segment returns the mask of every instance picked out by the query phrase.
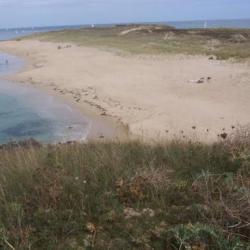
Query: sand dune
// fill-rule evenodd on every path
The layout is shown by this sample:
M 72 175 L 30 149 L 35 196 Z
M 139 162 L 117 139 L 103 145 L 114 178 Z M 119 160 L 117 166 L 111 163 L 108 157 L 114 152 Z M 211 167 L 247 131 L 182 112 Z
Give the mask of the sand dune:
M 1 42 L 0 50 L 7 51 L 27 58 L 30 63 L 25 70 L 16 75 L 15 79 L 22 82 L 28 82 L 46 89 L 52 93 L 59 95 L 86 111 L 91 107 L 91 112 L 106 119 L 110 118 L 125 125 L 132 135 L 147 138 L 160 138 L 187 137 L 198 138 L 204 141 L 216 140 L 218 134 L 225 132 L 230 133 L 233 127 L 250 124 L 250 68 L 248 63 L 234 63 L 227 61 L 210 60 L 205 56 L 196 56 L 178 55 L 160 56 L 122 55 L 94 48 L 80 47 L 75 45 L 67 46 L 60 43 L 61 49 L 58 49 L 59 44 L 27 40 L 29 41 L 21 41 Z

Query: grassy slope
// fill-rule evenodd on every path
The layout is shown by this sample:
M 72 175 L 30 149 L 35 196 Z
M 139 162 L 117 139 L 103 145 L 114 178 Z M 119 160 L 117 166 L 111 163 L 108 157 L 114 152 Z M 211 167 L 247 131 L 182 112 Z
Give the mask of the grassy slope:
M 121 32 L 131 29 L 138 26 L 124 26 L 126 27 L 102 28 L 90 29 L 68 30 L 39 34 L 31 36 L 32 37 L 44 41 L 67 42 L 75 43 L 79 45 L 103 47 L 135 53 L 157 54 L 178 53 L 216 55 L 218 59 L 227 59 L 231 57 L 239 59 L 250 58 L 250 30 L 246 29 L 222 29 L 192 30 L 180 30 L 165 26 L 146 26 L 141 30 L 131 32 L 125 35 L 121 35 Z M 242 41 L 237 41 L 237 36 L 243 36 Z
M 3 249 L 190 249 L 247 249 L 247 243 L 250 239 L 250 147 L 249 140 L 219 143 L 210 146 L 197 143 L 177 142 L 155 145 L 144 144 L 139 142 L 120 143 L 116 142 L 47 146 L 39 147 L 25 147 L 0 149 L 0 244 Z
M 138 142 L 122 143 L 113 142 L 35 147 L 25 147 L 0 149 L 0 248 L 7 249 L 194 249 L 224 249 L 250 249 L 247 244 L 250 240 L 250 140 L 239 136 L 231 143 L 218 143 L 210 146 L 197 143 L 171 142 L 159 145 L 149 145 Z M 132 27 L 117 27 L 110 29 L 92 29 L 70 30 L 47 33 L 31 36 L 44 41 L 71 42 L 81 45 L 102 47 L 122 50 L 127 52 L 156 54 L 169 53 L 214 54 L 219 58 L 250 58 L 250 30 L 198 30 L 192 31 L 174 30 L 168 27 L 160 29 L 150 28 L 151 32 L 143 30 L 120 36 L 121 32 Z M 243 42 L 233 42 L 232 37 L 236 34 L 243 34 L 247 40 Z M 162 39 L 170 32 L 168 40 Z

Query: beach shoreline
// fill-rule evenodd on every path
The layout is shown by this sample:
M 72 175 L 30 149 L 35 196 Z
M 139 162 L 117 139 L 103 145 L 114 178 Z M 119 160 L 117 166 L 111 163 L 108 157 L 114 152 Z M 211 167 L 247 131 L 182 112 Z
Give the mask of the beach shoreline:
M 110 51 L 89 47 L 81 47 L 75 44 L 46 42 L 42 42 L 34 40 L 26 40 L 22 41 L 9 41 L 0 43 L 0 50 L 16 55 L 25 59 L 28 63 L 24 69 L 8 79 L 23 83 L 27 83 L 44 90 L 50 94 L 59 97 L 75 107 L 82 110 L 83 114 L 91 119 L 96 127 L 92 129 L 93 133 L 90 138 L 115 138 L 111 131 L 116 131 L 119 139 L 128 137 L 158 140 L 175 138 L 192 139 L 208 142 L 216 141 L 219 135 L 225 133 L 230 134 L 234 128 L 250 124 L 249 98 L 250 88 L 249 82 L 250 76 L 248 63 L 234 63 L 226 61 L 209 60 L 207 56 L 198 55 L 196 56 L 182 55 L 152 56 L 118 54 Z M 107 124 L 103 128 L 102 124 Z
M 36 67 L 36 58 L 31 57 L 25 53 L 11 49 L 1 50 L 0 48 L 0 52 L 6 53 L 9 55 L 17 56 L 19 58 L 23 61 L 22 65 L 19 69 L 14 72 L 11 72 L 5 75 L 1 76 L 1 79 L 14 82 L 29 87 L 35 88 L 44 92 L 52 96 L 73 108 L 77 110 L 90 122 L 90 127 L 86 139 L 87 141 L 104 140 L 124 140 L 128 138 L 128 132 L 124 126 L 124 125 L 120 123 L 109 117 L 99 116 L 96 109 L 87 104 L 83 105 L 83 104 L 79 105 L 71 98 L 61 95 L 60 92 L 56 92 L 49 86 L 41 84 L 35 85 L 34 84 L 31 79 L 24 80 L 18 76 L 20 73 L 35 69 Z

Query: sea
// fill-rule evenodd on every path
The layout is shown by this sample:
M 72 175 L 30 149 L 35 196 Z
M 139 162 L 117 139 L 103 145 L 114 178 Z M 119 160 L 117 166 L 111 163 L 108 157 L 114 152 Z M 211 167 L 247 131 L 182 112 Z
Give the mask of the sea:
M 0 52 L 0 144 L 16 141 L 24 140 L 32 138 L 44 143 L 52 143 L 76 140 L 84 140 L 87 138 L 92 122 L 79 111 L 62 102 L 55 97 L 49 95 L 37 89 L 10 81 L 4 80 L 4 76 L 17 72 L 24 67 L 24 63 L 21 59 L 9 54 L 2 53 Z M 241 20 L 200 20 L 196 21 L 166 22 L 156 23 L 159 24 L 167 24 L 181 29 L 194 28 L 250 28 L 250 19 L 243 19 Z M 0 29 L 0 41 L 13 39 L 24 36 L 36 33 L 68 29 L 77 29 L 83 27 L 111 27 L 118 24 L 92 25 L 61 26 L 57 27 L 48 27 L 8 28 Z
M 80 111 L 62 102 L 58 99 L 42 91 L 23 84 L 3 80 L 8 74 L 12 74 L 21 70 L 25 63 L 20 59 L 14 56 L 3 53 L 0 53 L 0 144 L 16 141 L 26 140 L 32 138 L 43 143 L 53 143 L 80 140 L 86 140 L 91 123 Z
M 165 23 L 177 28 L 182 29 L 191 29 L 189 28 L 195 29 L 200 28 L 198 29 L 207 28 L 236 28 L 249 29 L 250 27 L 250 19 L 234 19 L 230 20 L 202 20 L 188 21 L 184 21 L 172 22 L 174 21 L 167 22 Z

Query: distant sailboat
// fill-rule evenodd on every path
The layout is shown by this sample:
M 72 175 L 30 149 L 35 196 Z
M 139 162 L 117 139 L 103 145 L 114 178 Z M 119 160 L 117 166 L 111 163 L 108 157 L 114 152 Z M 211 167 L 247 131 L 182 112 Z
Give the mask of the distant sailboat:
M 207 29 L 208 25 L 206 20 L 204 23 L 204 29 Z

